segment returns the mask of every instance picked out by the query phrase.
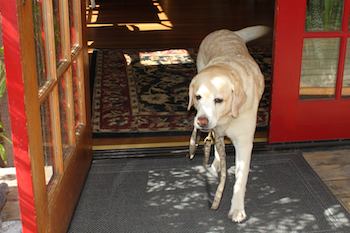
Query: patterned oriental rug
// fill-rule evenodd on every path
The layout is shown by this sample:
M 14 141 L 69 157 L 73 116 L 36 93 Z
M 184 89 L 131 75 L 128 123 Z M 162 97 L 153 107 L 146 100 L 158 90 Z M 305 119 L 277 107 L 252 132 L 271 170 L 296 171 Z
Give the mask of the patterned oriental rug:
M 148 50 L 95 49 L 93 58 L 95 62 L 92 62 L 95 75 L 93 89 L 92 110 L 93 136 L 100 137 L 135 136 L 140 135 L 154 136 L 167 135 L 188 135 L 193 127 L 193 118 L 196 110 L 187 111 L 188 97 L 188 87 L 192 78 L 196 73 L 196 52 L 192 49 Z M 257 130 L 266 130 L 268 125 L 271 82 L 271 52 L 267 53 L 253 48 L 250 52 L 256 60 L 265 76 L 265 92 L 258 111 Z

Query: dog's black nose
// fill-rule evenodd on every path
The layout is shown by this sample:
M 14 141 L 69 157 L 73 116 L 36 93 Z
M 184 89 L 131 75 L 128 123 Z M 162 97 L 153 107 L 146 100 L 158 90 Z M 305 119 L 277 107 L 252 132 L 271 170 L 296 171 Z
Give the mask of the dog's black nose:
M 205 128 L 208 126 L 208 122 L 209 123 L 207 118 L 203 116 L 201 116 L 197 118 L 197 123 L 200 127 Z

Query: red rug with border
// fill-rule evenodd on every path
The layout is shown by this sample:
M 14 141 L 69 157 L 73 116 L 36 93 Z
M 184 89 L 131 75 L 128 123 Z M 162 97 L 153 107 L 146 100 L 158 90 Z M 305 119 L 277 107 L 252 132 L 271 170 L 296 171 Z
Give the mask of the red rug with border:
M 196 73 L 196 52 L 192 49 L 142 50 L 96 49 L 93 56 L 95 60 L 94 65 L 94 78 L 92 108 L 92 124 L 94 136 L 101 137 L 135 136 L 140 135 L 155 136 L 166 135 L 187 135 L 192 130 L 194 110 L 187 112 L 188 94 L 188 87 L 192 78 Z M 265 78 L 266 89 L 258 110 L 257 130 L 264 130 L 268 127 L 271 74 L 271 54 L 254 48 L 250 52 L 260 66 Z

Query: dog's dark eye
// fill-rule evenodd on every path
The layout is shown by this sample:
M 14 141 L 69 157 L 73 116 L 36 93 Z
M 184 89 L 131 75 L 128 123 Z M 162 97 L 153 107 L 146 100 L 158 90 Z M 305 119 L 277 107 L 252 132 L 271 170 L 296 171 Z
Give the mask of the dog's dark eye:
M 215 98 L 214 101 L 216 103 L 222 103 L 223 101 L 223 99 L 221 98 Z
M 195 96 L 197 100 L 200 100 L 201 98 L 201 96 L 199 95 L 197 95 Z

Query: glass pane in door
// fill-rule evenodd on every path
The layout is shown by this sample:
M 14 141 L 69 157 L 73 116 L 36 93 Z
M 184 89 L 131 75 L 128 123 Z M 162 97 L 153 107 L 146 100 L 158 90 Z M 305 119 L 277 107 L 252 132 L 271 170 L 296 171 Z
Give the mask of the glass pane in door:
M 63 76 L 60 81 L 59 90 L 60 111 L 60 119 L 61 129 L 62 147 L 63 155 L 65 156 L 69 153 L 70 145 L 69 135 L 69 130 L 70 128 L 68 124 L 69 124 L 69 109 L 67 109 L 71 107 L 69 103 L 67 90 L 68 92 L 67 77 L 69 76 Z
M 62 34 L 61 33 L 60 17 L 60 1 L 58 0 L 54 0 L 53 3 L 53 14 L 54 32 L 55 47 L 56 55 L 56 63 L 58 67 L 60 61 L 63 57 L 62 51 L 62 47 L 61 42 L 62 44 L 61 38 L 63 38 Z
M 345 62 L 344 73 L 343 79 L 342 92 L 342 96 L 345 97 L 350 97 L 350 39 L 348 39 L 347 42 L 347 46 Z
M 299 93 L 302 99 L 309 98 L 329 98 L 335 96 L 335 88 L 337 76 L 338 62 L 340 38 L 320 38 L 316 39 L 312 38 L 313 39 L 304 39 L 303 51 L 302 60 L 302 67 Z
M 47 99 L 41 106 L 41 116 L 42 138 L 43 142 L 44 160 L 44 164 L 45 176 L 46 184 L 49 184 L 50 181 L 53 177 L 55 172 L 54 165 L 53 150 L 54 150 L 51 127 L 52 128 L 51 124 L 51 120 L 50 109 L 49 101 Z
M 43 28 L 42 6 L 41 2 L 39 1 L 33 0 L 33 12 L 34 32 L 35 48 L 36 52 L 38 79 L 38 83 L 39 87 L 42 87 L 46 83 L 48 75 L 47 74 L 46 66 L 45 45 L 45 34 Z
M 337 31 L 341 30 L 342 19 L 343 11 L 343 0 L 307 0 L 307 6 L 306 23 L 305 27 L 306 31 Z
M 70 27 L 70 31 L 71 47 L 72 47 L 77 43 L 77 39 L 76 30 L 77 30 L 76 25 L 76 20 L 74 16 L 74 5 L 78 5 L 72 1 L 75 1 L 73 0 L 69 0 L 69 17 Z
M 78 75 L 79 75 L 78 70 L 78 61 L 76 60 L 73 61 L 72 70 L 73 85 L 73 89 L 74 95 L 73 93 L 74 98 L 75 120 L 75 129 L 77 130 L 79 126 L 82 122 L 82 112 L 83 110 L 81 106 L 81 100 L 82 98 L 80 88 L 81 84 Z

